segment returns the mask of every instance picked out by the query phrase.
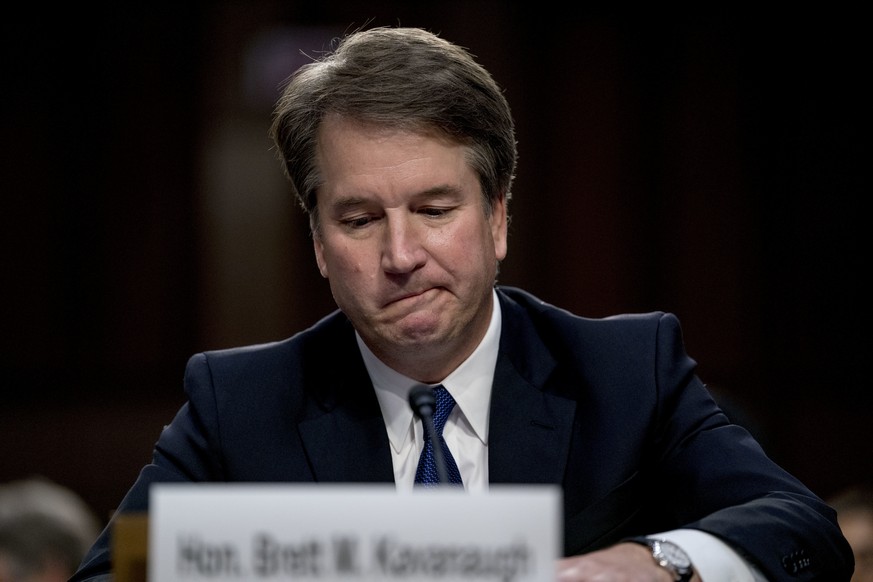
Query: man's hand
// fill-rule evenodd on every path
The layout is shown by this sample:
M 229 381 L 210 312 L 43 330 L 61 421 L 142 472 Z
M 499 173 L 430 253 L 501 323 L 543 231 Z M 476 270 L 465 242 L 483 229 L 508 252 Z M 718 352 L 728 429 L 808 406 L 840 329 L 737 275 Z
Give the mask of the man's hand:
M 581 582 L 585 581 L 614 582 L 673 582 L 669 572 L 655 563 L 649 550 L 644 545 L 633 543 L 621 543 L 605 549 L 582 555 L 563 558 L 557 562 L 557 581 L 562 582 Z M 695 572 L 691 582 L 700 582 L 699 575 Z

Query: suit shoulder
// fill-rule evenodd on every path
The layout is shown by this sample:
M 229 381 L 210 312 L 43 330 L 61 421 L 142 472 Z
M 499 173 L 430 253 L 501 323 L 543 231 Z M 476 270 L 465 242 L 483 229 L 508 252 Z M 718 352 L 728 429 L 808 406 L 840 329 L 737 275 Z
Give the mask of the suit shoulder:
M 236 368 L 250 366 L 268 366 L 272 363 L 287 363 L 291 361 L 306 361 L 314 363 L 323 359 L 330 353 L 329 348 L 335 349 L 344 342 L 354 341 L 354 335 L 350 324 L 345 316 L 336 311 L 326 316 L 310 327 L 282 340 L 249 345 L 203 351 L 192 356 L 189 360 L 189 366 L 198 361 L 208 361 L 211 368 Z
M 649 334 L 661 325 L 678 326 L 678 320 L 674 314 L 662 311 L 617 314 L 603 317 L 589 317 L 580 315 L 545 301 L 528 292 L 518 288 L 502 286 L 498 288 L 505 306 L 516 307 L 524 312 L 537 323 L 568 331 L 577 330 L 581 332 L 603 334 L 639 332 Z
M 658 353 L 680 355 L 685 353 L 683 337 L 678 318 L 669 312 L 659 311 L 620 314 L 599 318 L 585 317 L 548 303 L 523 290 L 512 288 L 499 288 L 506 337 L 525 342 L 528 350 L 536 350 L 538 345 L 542 345 L 560 361 L 613 361 L 627 366 L 629 361 L 651 361 Z

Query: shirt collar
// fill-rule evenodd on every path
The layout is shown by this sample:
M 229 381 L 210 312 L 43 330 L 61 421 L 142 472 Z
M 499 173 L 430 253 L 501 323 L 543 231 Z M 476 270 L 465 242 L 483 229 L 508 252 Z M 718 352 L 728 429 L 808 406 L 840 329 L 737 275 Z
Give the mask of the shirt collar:
M 496 291 L 492 291 L 492 316 L 485 336 L 471 355 L 441 382 L 453 397 L 458 407 L 480 440 L 487 446 L 488 440 L 488 422 L 491 392 L 498 353 L 502 314 Z M 374 387 L 384 417 L 389 439 L 395 451 L 399 451 L 412 436 L 413 414 L 408 402 L 408 394 L 411 388 L 420 383 L 392 369 L 376 357 L 356 331 L 356 339 L 366 367 Z

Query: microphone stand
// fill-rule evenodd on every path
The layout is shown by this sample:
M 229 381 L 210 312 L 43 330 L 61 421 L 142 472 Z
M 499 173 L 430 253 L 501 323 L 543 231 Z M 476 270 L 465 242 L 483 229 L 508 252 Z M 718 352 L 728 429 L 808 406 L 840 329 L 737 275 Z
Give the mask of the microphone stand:
M 449 485 L 449 480 L 442 449 L 435 431 L 433 420 L 436 404 L 432 389 L 429 386 L 419 385 L 411 389 L 409 395 L 409 403 L 415 414 L 421 418 L 432 445 L 433 453 L 439 481 L 440 485 Z

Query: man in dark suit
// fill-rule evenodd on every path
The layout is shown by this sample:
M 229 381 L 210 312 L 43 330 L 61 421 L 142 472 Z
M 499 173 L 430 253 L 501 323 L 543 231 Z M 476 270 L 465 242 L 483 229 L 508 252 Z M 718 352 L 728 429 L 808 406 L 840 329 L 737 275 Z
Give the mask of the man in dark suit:
M 559 580 L 849 580 L 853 557 L 830 508 L 799 481 L 771 462 L 748 432 L 729 422 L 695 374 L 695 362 L 685 354 L 678 320 L 665 312 L 587 320 L 545 303 L 522 290 L 496 285 L 498 266 L 507 253 L 508 206 L 516 159 L 513 119 L 505 99 L 490 75 L 464 50 L 421 29 L 391 28 L 362 31 L 347 36 L 333 54 L 302 68 L 291 77 L 276 108 L 272 131 L 293 189 L 310 218 L 316 261 L 340 309 L 311 328 L 283 342 L 194 355 L 184 379 L 188 401 L 161 434 L 153 457 L 119 507 L 119 513 L 147 510 L 149 484 L 160 482 L 392 482 L 405 491 L 420 482 L 419 459 L 428 439 L 406 402 L 411 388 L 437 385 L 452 398 L 443 434 L 449 459 L 466 490 L 482 490 L 496 483 L 551 483 L 563 487 L 565 556 L 555 567 Z M 90 551 L 74 581 L 109 574 L 111 523 Z

